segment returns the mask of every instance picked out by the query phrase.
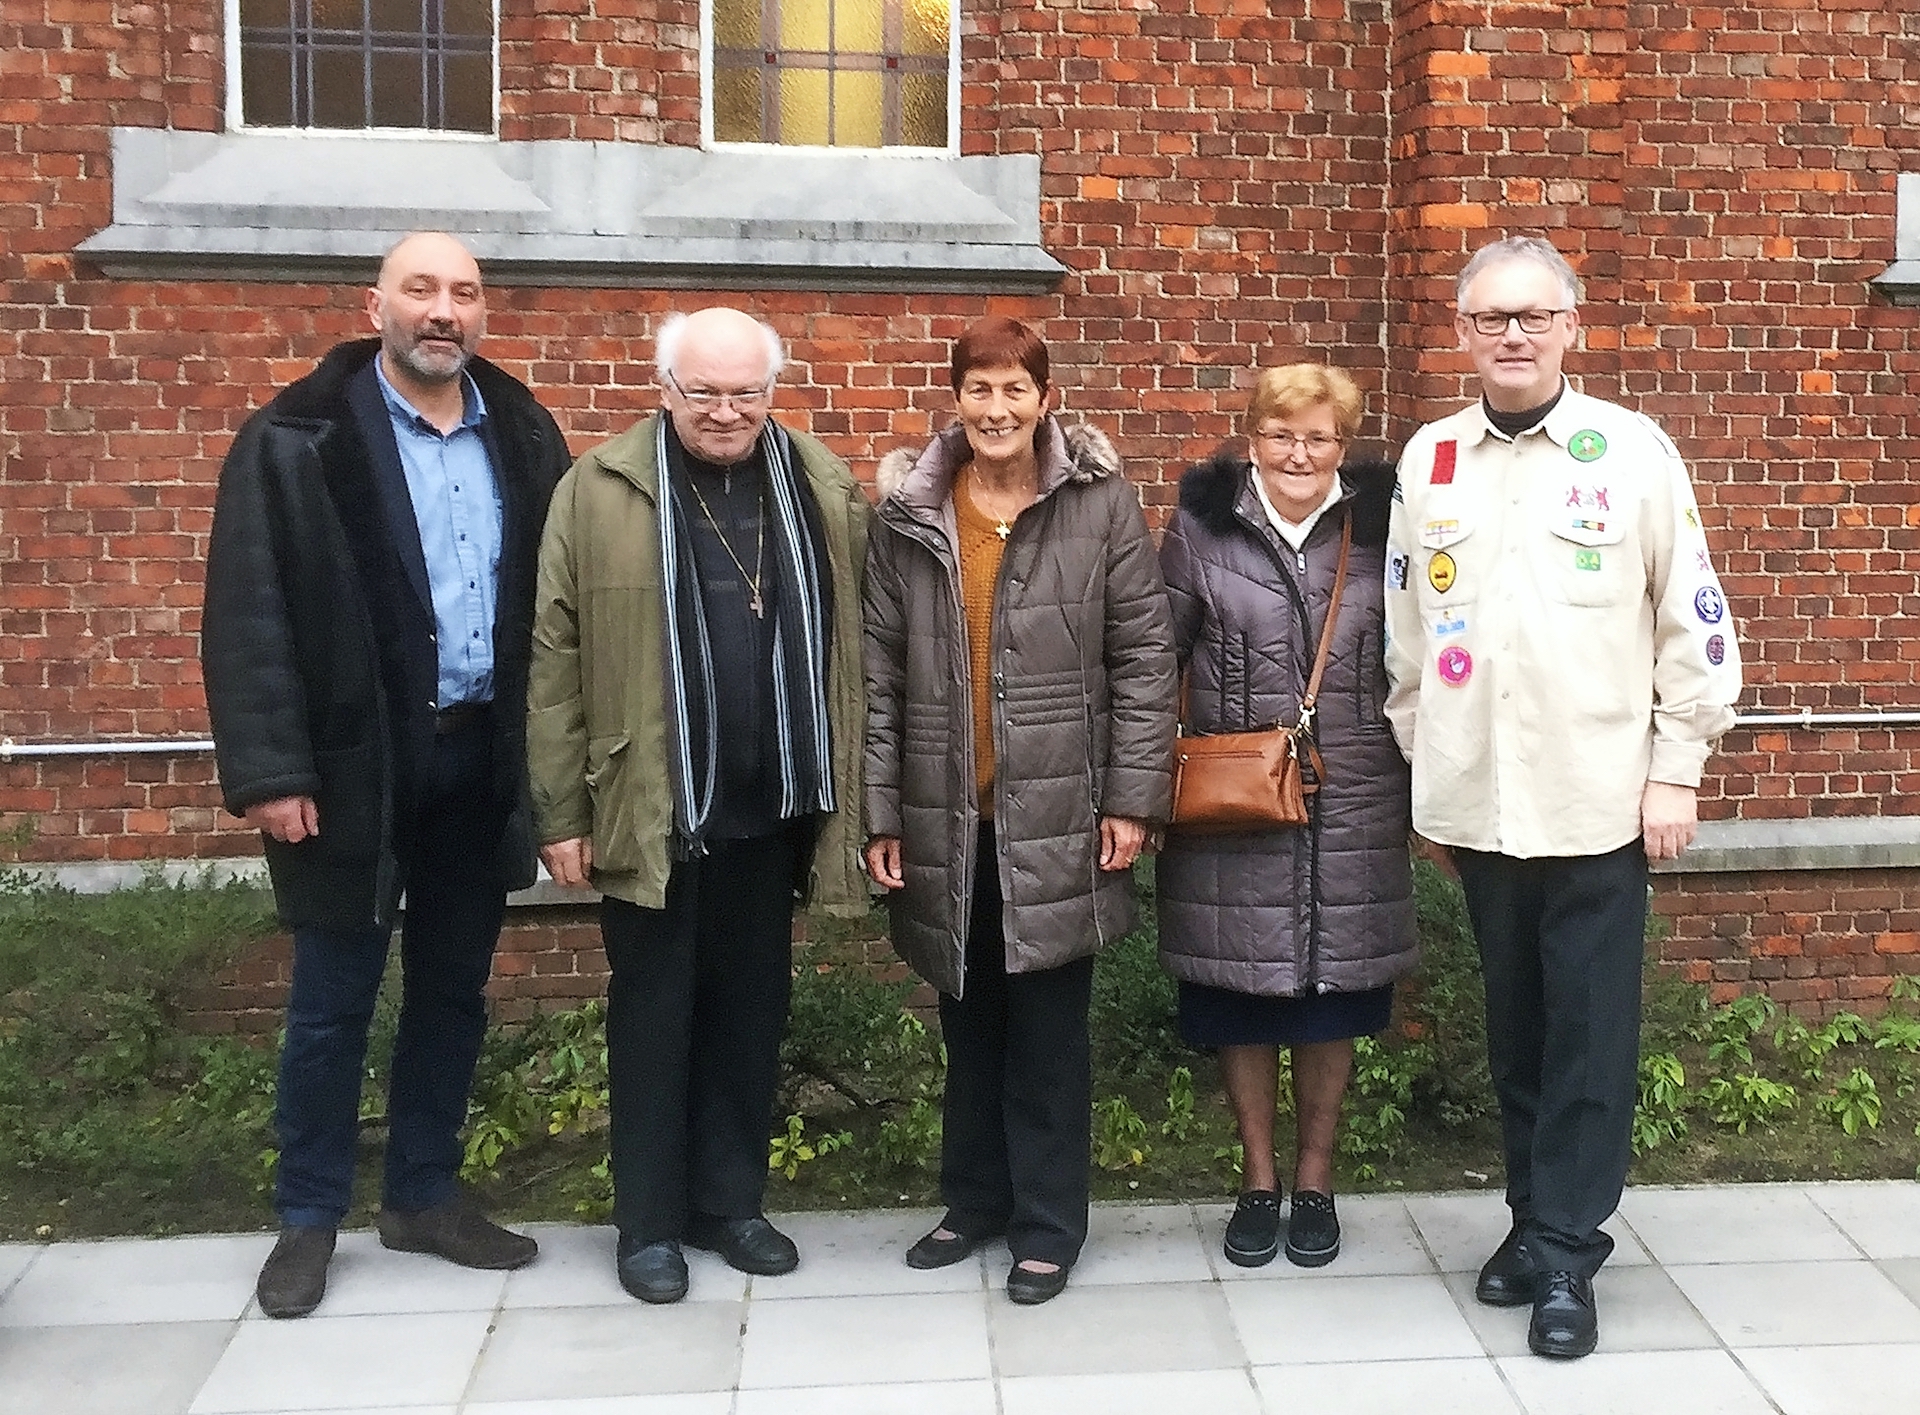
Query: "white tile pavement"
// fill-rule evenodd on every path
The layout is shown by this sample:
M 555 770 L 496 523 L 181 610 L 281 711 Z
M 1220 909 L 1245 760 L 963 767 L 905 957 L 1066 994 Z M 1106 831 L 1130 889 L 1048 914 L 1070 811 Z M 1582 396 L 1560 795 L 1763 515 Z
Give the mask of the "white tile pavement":
M 830 1415 L 1321 1415 L 1837 1415 L 1920 1408 L 1920 1184 L 1880 1183 L 1631 1190 L 1609 1228 L 1620 1246 L 1598 1282 L 1601 1347 L 1579 1363 L 1546 1363 L 1525 1354 L 1526 1311 L 1484 1309 L 1472 1300 L 1473 1272 L 1507 1229 L 1499 1197 L 1483 1193 L 1355 1196 L 1341 1200 L 1343 1252 L 1327 1269 L 1236 1269 L 1219 1255 L 1225 1204 L 1098 1206 L 1088 1248 L 1065 1295 L 1039 1308 L 1015 1308 L 1004 1296 L 1004 1244 L 937 1274 L 907 1270 L 899 1255 L 936 1215 L 909 1211 L 792 1215 L 780 1220 L 802 1246 L 803 1267 L 783 1279 L 747 1278 L 696 1252 L 689 1300 L 660 1309 L 629 1301 L 613 1280 L 611 1229 L 540 1225 L 541 1259 L 513 1275 L 473 1273 L 382 1249 L 370 1233 L 344 1233 L 321 1311 L 300 1322 L 267 1321 L 250 1300 L 269 1234 L 0 1246 L 0 1410 L 67 1415 Z

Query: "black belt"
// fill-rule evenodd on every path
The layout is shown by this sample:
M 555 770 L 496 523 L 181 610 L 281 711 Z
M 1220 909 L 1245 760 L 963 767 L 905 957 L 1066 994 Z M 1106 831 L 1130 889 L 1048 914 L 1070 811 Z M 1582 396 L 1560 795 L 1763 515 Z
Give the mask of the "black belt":
M 465 702 L 438 709 L 435 718 L 435 735 L 449 735 L 481 721 L 487 714 L 491 705 L 487 702 Z

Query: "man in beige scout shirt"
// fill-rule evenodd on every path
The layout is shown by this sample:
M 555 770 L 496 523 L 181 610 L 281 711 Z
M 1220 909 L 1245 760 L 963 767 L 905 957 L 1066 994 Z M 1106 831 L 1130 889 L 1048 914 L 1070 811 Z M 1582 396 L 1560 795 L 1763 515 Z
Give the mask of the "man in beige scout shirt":
M 1495 1306 L 1533 1305 L 1528 1344 L 1540 1356 L 1583 1357 L 1598 1337 L 1591 1279 L 1614 1246 L 1600 1226 L 1616 1208 L 1628 1167 L 1635 1094 L 1648 861 L 1677 857 L 1696 835 L 1695 795 L 1706 757 L 1731 722 L 1741 680 L 1734 626 L 1713 569 L 1686 470 L 1672 442 L 1645 416 L 1572 390 L 1560 369 L 1578 334 L 1578 278 L 1549 243 L 1511 237 L 1479 250 L 1458 278 L 1456 330 L 1479 375 L 1482 400 L 1417 432 L 1401 462 L 1388 544 L 1388 717 L 1413 767 L 1414 829 L 1451 852 L 1465 891 L 1485 971 L 1490 1062 L 1501 1105 L 1512 1230 L 1478 1276 L 1478 1300 Z

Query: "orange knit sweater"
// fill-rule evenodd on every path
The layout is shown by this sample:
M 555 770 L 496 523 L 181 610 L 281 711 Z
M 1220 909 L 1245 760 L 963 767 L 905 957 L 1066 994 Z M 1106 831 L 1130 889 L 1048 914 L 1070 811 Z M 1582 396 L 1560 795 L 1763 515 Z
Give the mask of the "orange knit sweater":
M 991 632 L 995 588 L 1005 546 L 996 521 L 976 508 L 969 493 L 971 465 L 956 477 L 952 493 L 957 525 L 961 602 L 967 631 L 970 662 L 977 794 L 983 819 L 993 814 L 993 785 L 996 767 L 992 733 Z

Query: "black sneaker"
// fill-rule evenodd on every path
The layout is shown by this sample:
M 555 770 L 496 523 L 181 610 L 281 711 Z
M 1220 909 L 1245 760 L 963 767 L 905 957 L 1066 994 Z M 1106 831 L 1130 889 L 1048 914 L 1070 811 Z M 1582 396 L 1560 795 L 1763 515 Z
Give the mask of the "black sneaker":
M 1286 1250 L 1288 1260 L 1296 1266 L 1311 1268 L 1327 1265 L 1338 1255 L 1341 1237 L 1333 1196 L 1315 1191 L 1296 1190 L 1292 1197 L 1288 1223 Z
M 1276 1190 L 1254 1190 L 1241 1193 L 1226 1230 L 1224 1248 L 1225 1257 L 1238 1267 L 1261 1267 L 1272 1261 L 1279 1249 L 1280 1193 Z

